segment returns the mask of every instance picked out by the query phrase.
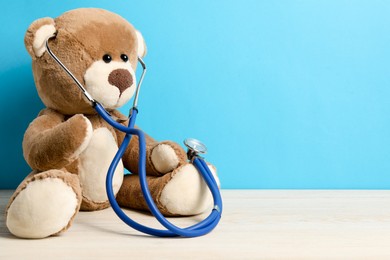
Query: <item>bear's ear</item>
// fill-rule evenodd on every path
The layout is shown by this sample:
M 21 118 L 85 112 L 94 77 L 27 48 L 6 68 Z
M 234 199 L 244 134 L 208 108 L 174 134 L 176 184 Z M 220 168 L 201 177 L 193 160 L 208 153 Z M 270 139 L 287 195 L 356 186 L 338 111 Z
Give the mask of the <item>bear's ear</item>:
M 45 43 L 47 39 L 56 33 L 55 23 L 52 18 L 46 17 L 47 18 L 42 18 L 35 21 L 30 25 L 25 35 L 25 45 L 28 52 L 33 59 L 37 58 L 42 56 L 46 49 Z
M 137 55 L 142 58 L 146 56 L 147 50 L 145 42 L 143 37 L 141 33 L 137 30 L 136 31 L 137 38 L 138 44 Z

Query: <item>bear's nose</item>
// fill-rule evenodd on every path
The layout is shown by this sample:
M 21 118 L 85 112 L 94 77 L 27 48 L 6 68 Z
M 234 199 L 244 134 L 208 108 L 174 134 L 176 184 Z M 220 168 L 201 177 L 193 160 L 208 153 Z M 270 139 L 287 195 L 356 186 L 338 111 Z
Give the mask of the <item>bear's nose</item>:
M 133 83 L 133 79 L 129 71 L 125 69 L 118 69 L 114 70 L 109 74 L 108 81 L 110 84 L 116 86 L 119 90 L 121 95 L 127 88 L 129 88 Z

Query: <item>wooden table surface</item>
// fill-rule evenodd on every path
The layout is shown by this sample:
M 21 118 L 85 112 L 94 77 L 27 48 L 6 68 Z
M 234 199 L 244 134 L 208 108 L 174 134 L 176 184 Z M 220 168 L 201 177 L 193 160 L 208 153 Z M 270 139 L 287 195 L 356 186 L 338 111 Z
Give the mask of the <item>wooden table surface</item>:
M 275 259 L 390 259 L 390 191 L 302 190 L 223 190 L 224 207 L 223 217 L 218 227 L 211 233 L 203 237 L 187 239 L 179 238 L 156 238 L 140 234 L 128 227 L 119 220 L 110 208 L 95 212 L 79 212 L 72 227 L 65 233 L 59 236 L 37 240 L 17 239 L 10 234 L 5 226 L 4 213 L 0 219 L 0 259 L 126 259 Z M 137 212 L 127 211 L 136 220 L 148 225 L 159 227 L 158 223 L 149 215 Z M 171 221 L 181 226 L 190 224 L 201 219 L 201 216 L 187 218 L 175 218 Z M 4 210 L 12 191 L 0 191 L 0 212 Z

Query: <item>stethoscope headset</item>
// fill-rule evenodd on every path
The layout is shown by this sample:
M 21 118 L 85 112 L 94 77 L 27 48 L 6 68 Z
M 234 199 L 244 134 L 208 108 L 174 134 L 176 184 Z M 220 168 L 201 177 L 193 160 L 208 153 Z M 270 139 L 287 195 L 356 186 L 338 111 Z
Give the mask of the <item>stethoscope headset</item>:
M 77 79 L 70 71 L 49 48 L 49 40 L 55 37 L 55 34 L 46 40 L 46 48 L 49 54 L 56 62 L 72 79 L 88 100 L 90 101 L 91 105 L 102 118 L 110 125 L 125 134 L 124 139 L 110 165 L 107 173 L 106 182 L 106 190 L 109 201 L 114 211 L 121 220 L 131 227 L 139 231 L 150 235 L 162 237 L 195 237 L 204 235 L 210 232 L 216 227 L 220 220 L 222 212 L 222 198 L 217 183 L 203 158 L 198 155 L 207 152 L 206 146 L 196 139 L 188 138 L 183 142 L 188 149 L 187 155 L 189 160 L 191 161 L 203 178 L 211 192 L 214 202 L 214 206 L 209 216 L 197 224 L 184 228 L 177 227 L 166 219 L 158 209 L 154 202 L 149 190 L 146 178 L 146 143 L 144 133 L 134 127 L 138 111 L 138 99 L 139 93 L 146 71 L 146 65 L 142 59 L 138 56 L 138 61 L 141 65 L 143 69 L 140 79 L 137 85 L 132 107 L 129 111 L 129 121 L 128 126 L 123 125 L 112 118 L 110 114 L 98 101 L 94 99 Z M 116 168 L 129 144 L 132 135 L 138 136 L 139 154 L 139 161 L 138 165 L 139 171 L 139 179 L 143 196 L 151 212 L 154 216 L 167 230 L 162 230 L 149 227 L 142 225 L 128 217 L 122 210 L 118 204 L 115 197 L 112 185 L 113 176 Z

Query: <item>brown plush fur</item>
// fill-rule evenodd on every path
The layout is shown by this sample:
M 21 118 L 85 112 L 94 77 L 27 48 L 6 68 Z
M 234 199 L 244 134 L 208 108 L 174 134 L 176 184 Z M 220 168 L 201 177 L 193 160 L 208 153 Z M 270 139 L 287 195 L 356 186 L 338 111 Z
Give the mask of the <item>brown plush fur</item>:
M 53 51 L 64 64 L 69 66 L 71 64 L 72 72 L 81 83 L 84 84 L 84 74 L 86 70 L 94 61 L 98 60 L 106 53 L 110 53 L 115 60 L 119 60 L 120 53 L 127 53 L 130 62 L 136 69 L 137 61 L 137 44 L 135 30 L 132 25 L 118 15 L 99 9 L 89 9 L 87 13 L 84 9 L 77 9 L 66 13 L 54 20 L 50 18 L 44 18 L 44 21 L 39 20 L 32 24 L 26 34 L 25 43 L 30 54 L 33 53 L 32 44 L 35 31 L 42 24 L 55 24 L 57 31 L 57 37 L 50 41 L 50 46 Z M 54 63 L 49 55 L 46 53 L 38 59 L 33 54 L 33 72 L 38 93 L 46 106 L 67 115 L 79 113 L 88 114 L 94 114 L 95 112 L 74 83 L 58 65 Z M 74 60 L 75 56 L 79 59 Z
M 41 111 L 39 115 L 29 126 L 25 134 L 23 142 L 23 148 L 24 156 L 28 164 L 35 170 L 42 171 L 52 169 L 58 169 L 68 165 L 76 158 L 71 158 L 75 151 L 81 144 L 84 140 L 87 129 L 86 123 L 81 114 L 78 114 L 73 116 L 67 120 L 65 120 L 65 116 L 51 109 L 46 109 Z M 72 133 L 71 135 L 65 133 Z
M 83 188 L 78 178 L 80 170 L 80 158 L 77 152 L 83 142 L 88 141 L 88 133 L 90 126 L 85 118 L 91 123 L 93 130 L 104 128 L 109 130 L 118 145 L 123 141 L 124 134 L 115 130 L 100 117 L 96 113 L 89 102 L 73 82 L 45 51 L 39 58 L 32 47 L 38 29 L 45 25 L 54 25 L 56 30 L 56 37 L 49 41 L 50 48 L 72 72 L 81 83 L 85 84 L 84 77 L 86 70 L 95 62 L 101 60 L 104 54 L 109 53 L 115 61 L 120 61 L 120 54 L 126 53 L 133 68 L 137 66 L 137 51 L 138 45 L 136 31 L 133 26 L 118 15 L 99 9 L 77 9 L 66 13 L 55 19 L 49 18 L 42 18 L 32 23 L 26 32 L 25 41 L 26 48 L 33 60 L 32 65 L 35 82 L 38 94 L 47 108 L 42 110 L 26 131 L 23 142 L 23 153 L 27 162 L 33 170 L 18 187 L 11 199 L 8 208 L 20 193 L 29 183 L 45 178 L 59 178 L 72 188 L 77 195 L 79 203 L 77 210 L 96 210 L 105 208 L 109 206 L 108 201 L 101 202 L 93 201 L 83 194 Z M 164 214 L 171 215 L 158 201 L 162 190 L 175 173 L 161 173 L 156 170 L 151 160 L 151 154 L 154 148 L 161 144 L 166 144 L 172 147 L 180 161 L 178 167 L 186 163 L 186 154 L 178 144 L 169 141 L 158 142 L 147 135 L 147 158 L 146 167 L 150 189 L 154 199 Z M 118 196 L 118 200 L 121 205 L 132 208 L 146 210 L 147 208 L 142 196 L 137 175 L 126 176 Z M 123 159 L 123 165 L 133 173 L 138 174 L 138 138 L 133 137 Z M 122 119 L 126 117 L 114 110 L 110 112 L 115 118 Z M 68 225 L 58 232 L 66 230 L 71 225 L 71 219 Z M 128 78 L 126 84 L 133 83 Z M 115 78 L 123 84 L 124 80 Z

